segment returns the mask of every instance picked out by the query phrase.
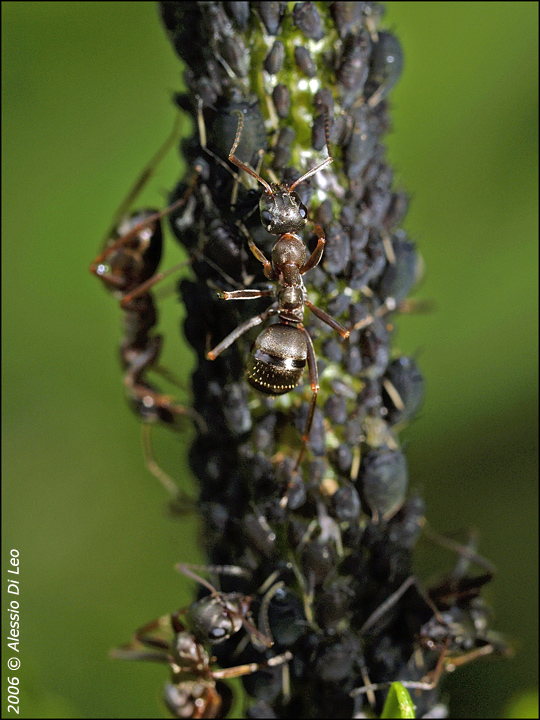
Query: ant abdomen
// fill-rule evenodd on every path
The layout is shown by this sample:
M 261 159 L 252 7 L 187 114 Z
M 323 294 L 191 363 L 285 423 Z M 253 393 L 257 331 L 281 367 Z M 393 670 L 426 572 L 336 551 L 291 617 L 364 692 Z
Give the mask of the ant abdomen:
M 296 387 L 300 380 L 307 362 L 308 350 L 306 337 L 300 329 L 294 326 L 282 324 L 274 324 L 265 329 L 257 338 L 254 343 L 248 359 L 246 373 L 249 384 L 260 392 L 270 395 L 279 395 L 286 394 Z

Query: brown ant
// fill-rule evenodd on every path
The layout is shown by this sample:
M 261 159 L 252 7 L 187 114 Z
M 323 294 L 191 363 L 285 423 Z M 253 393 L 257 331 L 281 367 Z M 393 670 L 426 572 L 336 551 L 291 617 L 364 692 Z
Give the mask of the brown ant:
M 416 654 L 411 658 L 415 669 L 421 669 L 424 661 L 422 653 L 439 653 L 435 667 L 419 681 L 399 680 L 404 687 L 420 692 L 433 690 L 438 684 L 443 674 L 452 672 L 460 666 L 489 655 L 511 655 L 511 650 L 500 634 L 489 628 L 489 609 L 480 596 L 482 587 L 494 577 L 494 566 L 476 553 L 476 537 L 472 533 L 469 541 L 464 546 L 429 529 L 428 537 L 435 542 L 458 552 L 460 557 L 454 570 L 437 584 L 426 591 L 415 576 L 410 576 L 369 616 L 360 629 L 361 636 L 367 634 L 389 610 L 413 587 L 432 614 L 428 620 L 421 625 L 417 633 L 417 639 L 420 655 Z M 391 682 L 371 683 L 365 671 L 364 676 L 364 685 L 352 691 L 351 696 L 366 694 L 372 706 L 375 702 L 373 692 L 389 688 Z M 469 576 L 467 572 L 471 561 L 480 566 L 486 571 L 479 575 Z
M 225 686 L 218 688 L 219 681 L 251 674 L 265 668 L 275 667 L 288 662 L 293 658 L 289 651 L 259 663 L 250 663 L 222 669 L 212 669 L 215 658 L 211 657 L 197 635 L 197 631 L 188 631 L 179 619 L 186 610 L 180 610 L 145 625 L 136 632 L 132 642 L 111 651 L 111 657 L 116 659 L 153 661 L 170 665 L 173 681 L 166 683 L 164 690 L 164 702 L 174 716 L 185 718 L 215 718 L 224 717 L 228 710 L 225 695 Z M 205 598 L 192 605 L 192 613 L 205 617 L 199 621 L 198 631 L 202 628 L 205 639 L 211 644 L 222 642 L 239 629 L 238 622 L 245 625 L 245 620 L 235 601 L 230 598 L 237 593 L 220 595 L 212 588 L 216 595 L 207 596 L 211 599 L 204 605 Z M 206 585 L 206 582 L 181 565 L 180 570 Z M 222 629 L 212 639 L 207 630 L 211 625 Z M 223 625 L 223 618 L 230 620 L 232 624 Z
M 170 396 L 161 393 L 145 378 L 149 368 L 159 369 L 157 363 L 162 348 L 163 336 L 151 332 L 157 323 L 157 311 L 149 287 L 177 268 L 156 275 L 163 249 L 163 230 L 159 220 L 183 204 L 195 185 L 196 176 L 184 196 L 162 211 L 144 209 L 127 216 L 126 211 L 149 179 L 155 167 L 164 155 L 177 136 L 177 123 L 171 135 L 145 168 L 115 215 L 114 226 L 107 239 L 103 250 L 90 265 L 89 270 L 103 282 L 107 289 L 120 299 L 120 304 L 124 312 L 124 338 L 120 350 L 121 363 L 124 370 L 124 385 L 134 410 L 143 421 L 143 441 L 146 465 L 172 495 L 178 496 L 178 489 L 172 479 L 157 465 L 152 456 L 147 424 L 160 422 L 175 428 L 179 415 L 190 415 L 202 431 L 206 431 L 204 420 L 193 410 L 176 404 Z
M 228 160 L 262 184 L 264 188 L 259 204 L 262 225 L 269 233 L 278 237 L 269 260 L 249 236 L 248 245 L 255 258 L 262 263 L 264 276 L 277 283 L 277 287 L 267 290 L 245 289 L 229 292 L 220 292 L 219 296 L 225 300 L 243 300 L 275 296 L 275 302 L 263 312 L 240 325 L 206 355 L 208 360 L 214 360 L 247 331 L 275 316 L 279 319 L 261 332 L 253 344 L 247 363 L 246 373 L 249 384 L 260 392 L 274 396 L 288 393 L 298 385 L 307 362 L 312 394 L 312 398 L 302 438 L 302 445 L 292 472 L 297 472 L 304 455 L 314 415 L 319 387 L 317 363 L 312 340 L 303 323 L 304 310 L 306 306 L 322 321 L 337 331 L 346 340 L 351 332 L 325 312 L 311 303 L 308 299 L 302 276 L 317 266 L 321 260 L 326 241 L 321 225 L 314 224 L 318 245 L 308 258 L 305 243 L 296 233 L 304 228 L 308 219 L 308 212 L 295 190 L 298 185 L 333 162 L 329 140 L 328 117 L 325 126 L 326 145 L 329 157 L 291 184 L 270 184 L 251 168 L 234 156 L 245 124 L 240 113 L 238 128 Z

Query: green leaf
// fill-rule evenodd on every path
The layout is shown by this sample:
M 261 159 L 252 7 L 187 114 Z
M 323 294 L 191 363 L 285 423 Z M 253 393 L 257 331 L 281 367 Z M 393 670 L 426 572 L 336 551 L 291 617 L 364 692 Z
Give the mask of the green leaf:
M 383 710 L 381 715 L 381 719 L 398 718 L 415 718 L 415 708 L 409 693 L 405 687 L 400 682 L 393 682 L 387 696 Z

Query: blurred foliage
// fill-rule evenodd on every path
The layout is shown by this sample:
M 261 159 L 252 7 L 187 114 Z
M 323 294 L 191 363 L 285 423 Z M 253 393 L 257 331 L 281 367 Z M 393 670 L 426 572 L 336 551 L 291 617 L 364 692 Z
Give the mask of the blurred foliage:
M 381 716 L 381 720 L 393 718 L 415 718 L 414 704 L 407 689 L 400 682 L 394 682 L 390 687 Z
M 127 641 L 137 626 L 185 604 L 193 589 L 172 568 L 176 561 L 198 561 L 196 518 L 165 520 L 163 491 L 143 466 L 139 425 L 125 405 L 116 350 L 120 337 L 120 311 L 87 270 L 115 209 L 140 170 L 167 135 L 174 119 L 170 95 L 180 87 L 180 66 L 166 40 L 151 2 L 4 2 L 3 7 L 3 380 L 4 560 L 10 547 L 19 549 L 21 561 L 21 717 L 158 717 L 163 668 L 112 663 L 107 656 L 110 646 Z M 514 661 L 476 663 L 459 670 L 445 684 L 453 717 L 498 717 L 510 697 L 537 684 L 537 341 L 537 2 L 427 3 L 388 2 L 386 21 L 400 36 L 406 56 L 405 74 L 392 96 L 394 131 L 388 141 L 398 180 L 414 196 L 406 227 L 419 244 L 427 264 L 426 279 L 416 295 L 435 301 L 434 313 L 400 319 L 398 341 L 401 350 L 417 354 L 427 381 L 427 397 L 421 417 L 406 431 L 411 479 L 427 498 L 429 522 L 442 532 L 479 528 L 481 552 L 496 564 L 499 576 L 489 589 L 497 615 L 496 625 L 517 648 Z M 166 340 L 164 364 L 186 383 L 179 399 L 187 401 L 192 359 L 179 334 L 182 311 L 173 292 L 163 288 L 160 308 Z M 189 489 L 186 451 L 192 431 L 187 424 L 185 436 L 155 432 L 156 454 L 161 465 Z M 139 203 L 163 206 L 166 193 L 180 174 L 177 155 L 170 153 Z M 418 565 L 427 581 L 455 560 L 426 544 Z M 178 261 L 181 252 L 171 246 L 164 267 Z
M 504 717 L 507 718 L 514 719 L 539 718 L 539 701 L 538 692 L 529 691 L 531 692 L 518 693 L 518 695 L 512 698 L 508 704 Z

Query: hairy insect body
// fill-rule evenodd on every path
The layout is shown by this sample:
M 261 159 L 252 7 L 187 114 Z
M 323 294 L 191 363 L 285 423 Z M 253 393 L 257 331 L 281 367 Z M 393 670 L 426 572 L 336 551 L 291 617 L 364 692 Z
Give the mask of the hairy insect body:
M 307 360 L 307 342 L 302 332 L 294 326 L 285 324 L 282 316 L 281 323 L 270 326 L 258 336 L 251 350 L 246 369 L 246 374 L 249 384 L 260 392 L 271 395 L 283 395 L 295 388 L 301 379 Z
M 258 336 L 251 350 L 246 369 L 246 374 L 249 384 L 260 392 L 271 395 L 279 395 L 286 394 L 297 386 L 300 381 L 307 362 L 308 348 L 305 335 L 299 328 L 303 320 L 304 308 L 307 296 L 300 270 L 306 260 L 306 248 L 300 238 L 291 233 L 285 233 L 273 246 L 270 272 L 266 275 L 271 279 L 277 279 L 278 285 L 276 291 L 279 323 L 271 325 Z
M 213 349 L 207 352 L 207 358 L 212 361 L 248 330 L 276 316 L 278 321 L 261 332 L 251 349 L 247 364 L 246 376 L 250 385 L 264 394 L 273 395 L 284 395 L 297 386 L 307 365 L 309 370 L 312 398 L 302 438 L 302 446 L 293 471 L 298 469 L 304 454 L 313 420 L 319 387 L 317 366 L 313 342 L 303 324 L 304 308 L 308 307 L 318 318 L 340 333 L 343 339 L 348 338 L 351 333 L 325 312 L 309 303 L 302 276 L 317 266 L 321 260 L 326 242 L 323 228 L 314 222 L 317 246 L 310 256 L 302 240 L 296 233 L 304 229 L 308 220 L 308 212 L 294 188 L 333 162 L 330 150 L 328 120 L 325 124 L 325 137 L 329 156 L 321 163 L 290 184 L 270 184 L 235 155 L 244 124 L 243 116 L 239 114 L 238 130 L 228 160 L 263 185 L 264 191 L 259 202 L 261 224 L 267 232 L 277 237 L 269 260 L 249 235 L 248 244 L 251 252 L 262 265 L 265 277 L 276 284 L 272 290 L 244 290 L 219 293 L 224 300 L 242 300 L 273 296 L 274 302 L 265 311 L 242 324 Z

